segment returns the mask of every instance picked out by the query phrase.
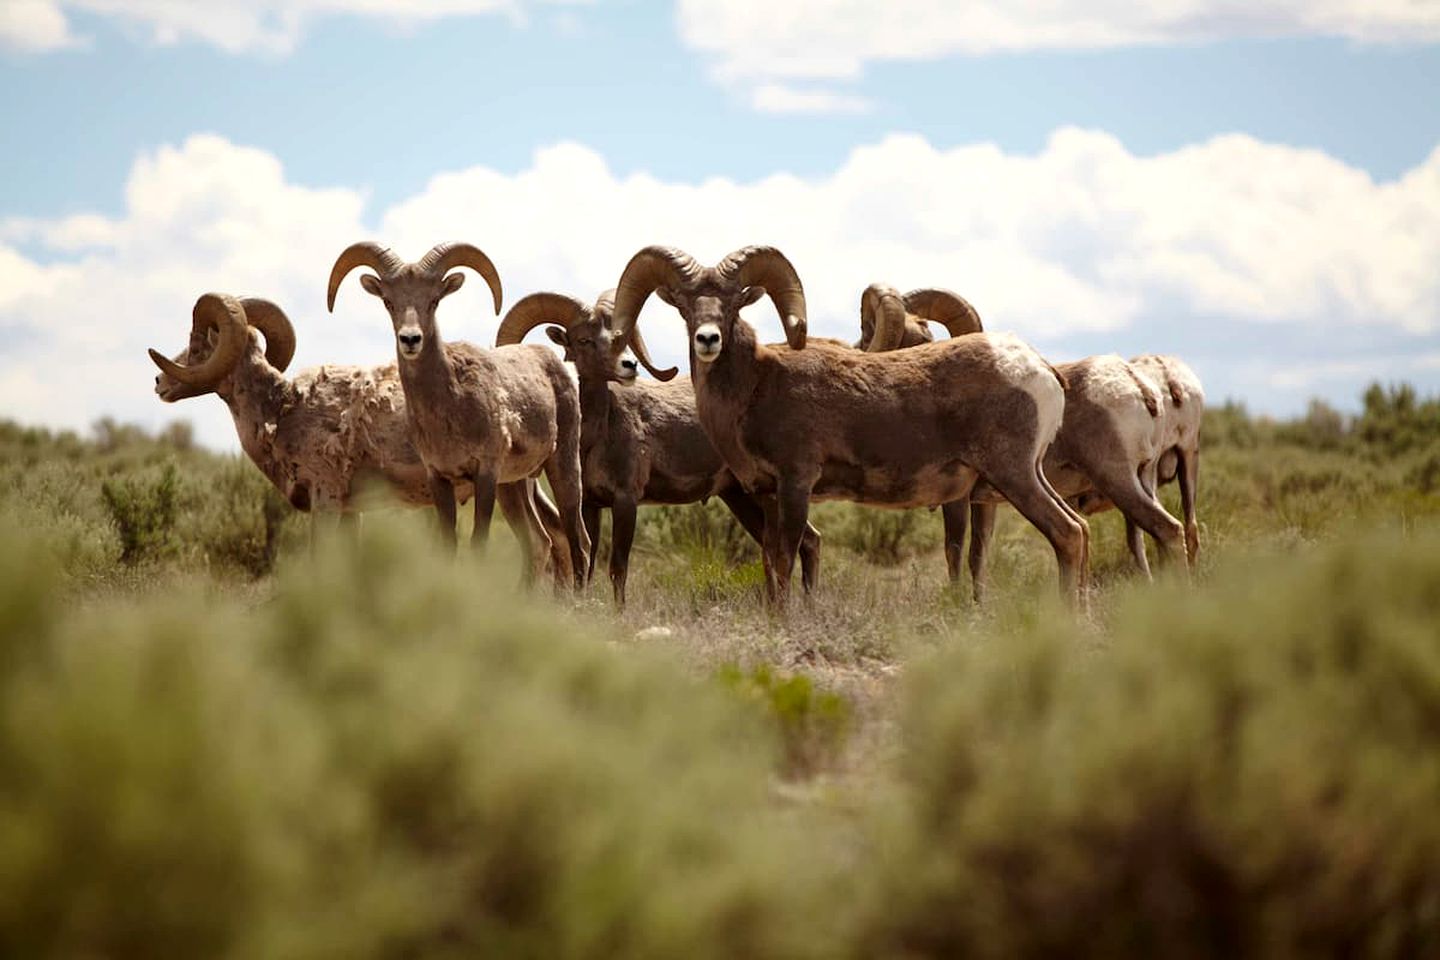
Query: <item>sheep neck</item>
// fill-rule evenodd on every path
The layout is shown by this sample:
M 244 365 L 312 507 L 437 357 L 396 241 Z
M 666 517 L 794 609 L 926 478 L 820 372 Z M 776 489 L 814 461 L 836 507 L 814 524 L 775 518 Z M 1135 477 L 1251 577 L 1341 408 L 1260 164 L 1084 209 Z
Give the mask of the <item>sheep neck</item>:
M 294 402 L 294 387 L 282 374 L 261 357 L 252 352 L 242 359 L 230 376 L 217 385 L 215 393 L 227 404 L 235 423 L 242 448 L 250 459 L 274 482 L 279 483 L 283 472 L 275 444 L 279 419 Z

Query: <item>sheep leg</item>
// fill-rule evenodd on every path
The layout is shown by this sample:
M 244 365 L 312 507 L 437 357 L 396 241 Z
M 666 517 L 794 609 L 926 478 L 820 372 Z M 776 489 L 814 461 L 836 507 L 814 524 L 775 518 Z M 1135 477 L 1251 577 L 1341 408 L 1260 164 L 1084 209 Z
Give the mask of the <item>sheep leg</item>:
M 477 472 L 470 477 L 474 488 L 474 521 L 471 542 L 473 548 L 480 549 L 487 545 L 490 525 L 493 515 L 497 491 L 494 475 Z
M 550 538 L 543 526 L 529 487 L 531 480 L 498 485 L 496 495 L 502 514 L 521 547 L 524 560 L 521 584 L 528 589 L 532 587 L 551 552 Z
M 1152 465 L 1143 465 L 1138 473 L 1120 477 L 1095 477 L 1096 484 L 1124 515 L 1127 523 L 1127 534 L 1137 565 L 1149 577 L 1148 564 L 1145 560 L 1144 544 L 1139 531 L 1143 530 L 1155 539 L 1161 563 L 1168 563 L 1183 545 L 1184 531 L 1181 523 L 1168 513 L 1155 496 L 1153 480 L 1147 483 L 1140 474 L 1153 477 Z
M 944 534 L 944 551 L 949 579 L 951 586 L 958 585 L 961 576 L 963 549 L 969 522 L 969 497 L 947 502 L 941 506 Z
M 1127 546 L 1137 568 L 1146 579 L 1153 579 L 1143 540 L 1143 531 L 1130 514 L 1122 510 L 1125 524 Z
M 585 527 L 591 546 L 589 560 L 585 572 L 585 580 L 587 584 L 593 579 L 594 569 L 600 549 L 601 525 L 601 506 L 596 500 L 586 498 L 582 500 L 582 521 Z
M 763 556 L 765 548 L 765 513 L 758 503 L 736 483 L 722 489 L 718 495 L 730 510 L 741 526 L 762 550 L 762 561 L 769 563 Z M 813 592 L 818 583 L 821 535 L 812 525 L 808 525 L 800 546 L 799 555 L 802 571 L 802 584 L 807 593 Z
M 773 496 L 765 496 L 761 502 L 764 519 L 763 535 L 761 544 L 767 603 L 773 607 L 779 603 L 779 593 L 776 558 L 779 551 L 779 514 L 777 498 Z
M 1198 482 L 1198 449 L 1179 451 L 1181 463 L 1177 465 L 1177 474 L 1180 490 L 1185 533 L 1185 541 L 1187 565 L 1192 571 L 1195 567 L 1199 544 L 1195 501 Z
M 566 539 L 569 545 L 574 589 L 578 591 L 583 589 L 590 566 L 591 541 L 581 515 L 581 480 L 578 454 L 568 457 L 559 452 L 545 464 L 545 473 L 555 497 Z
M 985 474 L 991 485 L 1046 537 L 1056 555 L 1062 594 L 1075 606 L 1084 606 L 1084 569 L 1087 552 L 1088 529 L 1086 524 L 1066 509 L 1045 478 L 1040 463 L 1037 459 L 1028 469 L 1016 470 L 1008 464 Z
M 443 544 L 453 551 L 457 542 L 456 525 L 457 521 L 455 496 L 453 484 L 447 479 L 435 473 L 430 473 L 428 478 L 432 500 L 435 506 L 439 532 Z
M 636 527 L 637 504 L 631 497 L 617 497 L 611 505 L 612 527 L 612 544 L 609 565 L 609 573 L 617 606 L 623 608 L 626 602 L 625 591 L 628 574 L 629 558 Z
M 1060 508 L 1082 531 L 1082 551 L 1079 569 L 1079 591 L 1088 599 L 1089 581 L 1089 544 L 1090 540 L 1088 523 L 1055 489 L 1043 470 L 1043 458 L 1035 465 L 1035 473 L 1044 491 L 1057 503 Z
M 557 583 L 568 582 L 573 575 L 570 565 L 569 553 L 560 515 L 558 511 L 535 480 L 525 480 L 524 489 L 550 545 L 549 561 L 551 565 L 552 574 Z
M 778 527 L 777 550 L 775 569 L 778 601 L 783 604 L 788 600 L 790 583 L 797 554 L 808 525 L 808 510 L 811 485 L 792 480 L 782 482 L 777 498 L 777 519 Z
M 970 508 L 971 518 L 970 546 L 968 559 L 972 583 L 972 591 L 974 603 L 983 604 L 988 587 L 987 558 L 995 527 L 998 505 L 989 503 L 973 503 Z

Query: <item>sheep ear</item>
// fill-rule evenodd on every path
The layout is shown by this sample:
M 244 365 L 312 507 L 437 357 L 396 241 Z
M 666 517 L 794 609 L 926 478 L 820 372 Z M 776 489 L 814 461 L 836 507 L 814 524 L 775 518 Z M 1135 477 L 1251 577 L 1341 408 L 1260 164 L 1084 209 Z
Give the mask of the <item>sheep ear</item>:
M 562 347 L 568 347 L 568 336 L 564 328 L 554 325 L 550 325 L 545 328 L 545 333 L 552 342 Z
M 360 282 L 363 289 L 367 292 L 378 297 L 382 297 L 383 295 L 379 278 L 372 274 L 362 274 L 360 278 Z
M 672 307 L 678 306 L 673 296 L 670 292 L 668 288 L 662 285 L 656 288 L 655 293 L 663 302 Z
M 457 272 L 447 276 L 443 282 L 441 296 L 442 298 L 451 294 L 460 289 L 465 280 L 465 276 L 461 273 Z
M 765 287 L 755 285 L 747 288 L 743 292 L 737 308 L 743 308 L 753 304 L 766 295 Z

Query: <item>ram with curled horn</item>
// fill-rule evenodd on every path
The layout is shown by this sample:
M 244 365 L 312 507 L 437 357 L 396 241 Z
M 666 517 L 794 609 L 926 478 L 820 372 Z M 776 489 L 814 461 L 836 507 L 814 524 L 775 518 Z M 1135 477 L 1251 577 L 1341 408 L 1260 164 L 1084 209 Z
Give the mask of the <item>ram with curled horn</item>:
M 462 341 L 446 342 L 440 338 L 435 316 L 441 300 L 460 288 L 465 278 L 457 268 L 473 269 L 488 283 L 497 315 L 503 302 L 499 276 L 489 257 L 472 244 L 448 243 L 435 246 L 416 263 L 407 263 L 379 244 L 362 241 L 340 253 L 330 275 L 326 302 L 333 312 L 338 287 L 351 271 L 367 266 L 376 272 L 361 274 L 360 286 L 383 302 L 394 331 L 400 383 L 404 393 L 411 436 L 424 467 L 443 536 L 453 545 L 456 537 L 456 485 L 469 484 L 473 489 L 475 517 L 473 543 L 484 544 L 497 498 L 505 513 L 529 516 L 521 542 L 526 558 L 527 579 L 537 573 L 552 544 L 535 513 L 532 482 L 544 472 L 554 493 L 575 587 L 582 586 L 588 563 L 588 539 L 581 520 L 579 396 L 574 381 L 561 359 L 545 347 L 518 345 L 486 350 Z
M 657 370 L 637 329 L 632 330 L 628 346 L 656 380 L 638 380 L 635 360 L 627 354 L 627 342 L 612 329 L 613 291 L 607 291 L 592 305 L 559 293 L 535 293 L 515 303 L 500 325 L 496 345 L 520 343 L 529 332 L 543 324 L 550 339 L 562 348 L 578 374 L 582 422 L 581 445 L 584 491 L 583 516 L 592 544 L 592 573 L 600 529 L 600 511 L 608 507 L 612 513 L 612 544 L 608 570 L 617 604 L 624 605 L 630 556 L 639 504 L 687 504 L 719 496 L 749 535 L 763 545 L 764 514 L 756 500 L 741 488 L 710 442 L 699 421 L 693 387 L 688 379 L 672 382 L 676 369 Z M 799 549 L 804 587 L 811 591 L 818 577 L 820 537 L 812 526 L 806 532 Z
M 1069 507 L 1082 495 L 1100 490 L 1121 508 L 1129 524 L 1150 531 L 1160 545 L 1162 559 L 1168 559 L 1180 536 L 1180 528 L 1143 480 L 1148 467 L 1158 455 L 1160 416 L 1158 391 L 1150 379 L 1117 356 L 1103 355 L 1055 365 L 1065 382 L 1065 415 L 1059 431 L 1044 460 L 1044 474 Z M 906 348 L 910 328 L 918 321 L 939 320 L 953 337 L 966 337 L 983 329 L 978 312 L 958 295 L 941 289 L 916 290 L 901 297 L 893 288 L 876 283 L 866 290 L 861 302 L 861 329 L 876 331 L 866 345 L 873 352 Z M 957 502 L 945 506 L 945 552 L 952 582 L 959 580 L 961 551 L 967 527 L 967 505 L 971 540 L 969 562 L 975 600 L 984 599 L 986 553 L 993 532 L 996 507 L 1005 500 L 991 484 L 981 479 L 967 503 Z M 1135 559 L 1146 577 L 1150 571 L 1142 547 Z
M 698 414 L 707 435 L 742 485 L 759 498 L 766 515 L 766 593 L 773 603 L 783 603 L 812 500 L 837 499 L 895 508 L 937 505 L 966 497 L 982 474 L 1048 538 L 1056 553 L 1062 591 L 1078 602 L 1083 595 L 1088 527 L 1062 504 L 1041 472 L 1040 463 L 1062 420 L 1065 400 L 1060 378 L 1032 349 L 1013 336 L 982 333 L 901 351 L 869 354 L 836 342 L 807 343 L 805 297 L 799 276 L 790 261 L 775 247 L 753 246 L 736 251 L 708 269 L 677 248 L 647 247 L 632 257 L 617 285 L 613 328 L 627 338 L 651 292 L 675 308 L 686 321 Z M 789 348 L 763 346 L 739 310 L 768 293 L 781 318 Z
M 200 297 L 194 307 L 188 347 L 172 359 L 153 349 L 148 353 L 161 372 L 155 378 L 155 392 L 165 403 L 213 393 L 222 399 L 230 410 L 243 451 L 295 508 L 319 515 L 337 515 L 346 522 L 357 520 L 367 485 L 375 481 L 400 503 L 418 506 L 432 504 L 426 473 L 410 436 L 398 370 L 394 364 L 372 367 L 333 365 L 304 369 L 288 380 L 285 374 L 295 352 L 296 338 L 292 323 L 281 308 L 269 300 L 212 293 Z M 546 531 L 560 532 L 560 517 L 552 504 L 537 490 L 537 506 Z M 569 555 L 555 552 L 551 560 L 568 570 Z M 513 523 L 526 521 L 524 516 L 507 517 Z M 469 485 L 458 492 L 468 500 Z
M 1143 478 L 1150 491 L 1178 479 L 1184 522 L 1185 556 L 1190 569 L 1195 569 L 1199 546 L 1199 532 L 1196 509 L 1201 426 L 1203 419 L 1205 399 L 1203 386 L 1197 374 L 1187 363 L 1175 356 L 1146 354 L 1132 358 L 1129 364 L 1160 387 L 1161 421 L 1158 456 L 1148 465 Z M 1089 491 L 1076 498 L 1081 513 L 1092 514 L 1119 506 L 1115 500 L 1097 491 Z M 1139 564 L 1144 559 L 1143 529 L 1126 515 L 1127 545 Z

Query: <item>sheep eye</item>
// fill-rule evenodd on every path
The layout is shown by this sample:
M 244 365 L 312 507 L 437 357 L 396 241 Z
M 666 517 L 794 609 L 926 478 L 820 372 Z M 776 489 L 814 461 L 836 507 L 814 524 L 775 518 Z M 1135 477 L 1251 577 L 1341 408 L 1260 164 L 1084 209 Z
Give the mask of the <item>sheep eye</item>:
M 577 345 L 587 347 L 593 345 L 593 340 L 589 338 L 582 338 L 577 341 Z

